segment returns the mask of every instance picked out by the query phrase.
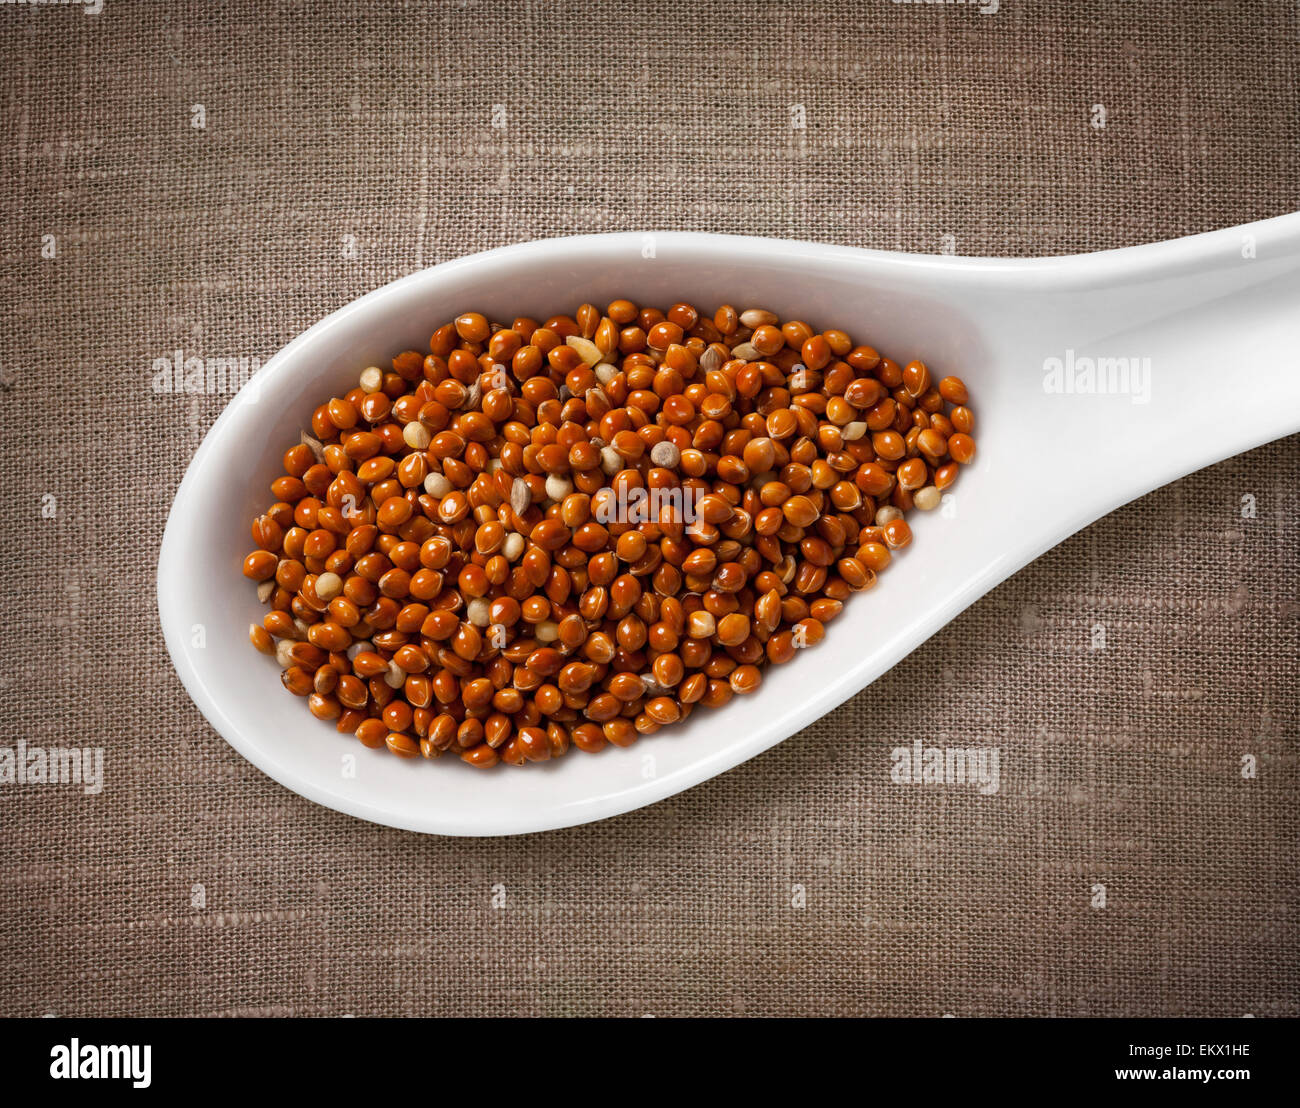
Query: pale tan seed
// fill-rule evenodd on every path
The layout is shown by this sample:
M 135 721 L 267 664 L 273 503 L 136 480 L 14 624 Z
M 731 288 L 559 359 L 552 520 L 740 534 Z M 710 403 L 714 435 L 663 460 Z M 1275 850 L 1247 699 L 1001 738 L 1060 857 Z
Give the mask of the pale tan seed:
M 680 449 L 674 444 L 666 440 L 655 444 L 651 451 L 651 460 L 655 466 L 672 469 L 677 467 L 680 461 Z
M 511 487 L 510 502 L 511 508 L 518 516 L 526 512 L 532 501 L 532 496 L 528 484 L 521 478 L 516 478 Z
M 428 428 L 418 421 L 413 421 L 405 425 L 402 432 L 404 443 L 413 450 L 426 450 L 431 442 L 432 435 Z
M 556 474 L 550 474 L 546 479 L 545 484 L 546 494 L 548 498 L 554 501 L 562 500 L 573 492 L 573 482 L 567 478 Z
M 916 491 L 913 495 L 913 504 L 922 511 L 932 511 L 940 505 L 942 494 L 934 485 L 928 485 Z
M 595 343 L 587 339 L 575 335 L 567 337 L 565 341 L 568 346 L 576 351 L 586 366 L 593 366 L 601 362 L 603 357 L 601 350 Z
M 700 369 L 706 373 L 720 369 L 727 359 L 726 348 L 716 343 L 709 346 L 700 357 L 699 362 Z

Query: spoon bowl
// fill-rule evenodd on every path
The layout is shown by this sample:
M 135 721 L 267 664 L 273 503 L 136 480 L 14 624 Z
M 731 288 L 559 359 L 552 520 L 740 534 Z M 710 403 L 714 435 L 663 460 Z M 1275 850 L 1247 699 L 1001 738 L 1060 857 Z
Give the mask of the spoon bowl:
M 776 240 L 683 233 L 626 233 L 547 240 L 493 250 L 417 272 L 361 298 L 314 325 L 279 352 L 235 396 L 202 442 L 176 494 L 159 555 L 158 600 L 166 644 L 186 689 L 210 723 L 236 750 L 286 787 L 325 806 L 385 825 L 449 835 L 496 835 L 540 831 L 605 818 L 657 801 L 713 777 L 792 735 L 866 686 L 1011 573 L 1113 508 L 1189 472 L 1300 429 L 1300 219 L 1299 214 L 1195 237 L 1091 255 L 1025 261 L 916 256 Z M 765 670 L 760 690 L 623 749 L 571 756 L 521 771 L 473 769 L 450 757 L 431 764 L 368 749 L 308 715 L 301 700 L 284 692 L 274 662 L 252 651 L 246 630 L 265 613 L 238 567 L 250 546 L 249 523 L 269 502 L 268 484 L 320 400 L 353 387 L 359 368 L 426 345 L 433 328 L 469 308 L 495 319 L 548 315 L 621 297 L 662 306 L 682 299 L 709 311 L 724 302 L 844 330 L 901 362 L 919 357 L 937 377 L 959 374 L 970 386 L 979 453 L 935 512 L 910 515 L 915 538 L 868 593 L 853 596 L 811 655 Z

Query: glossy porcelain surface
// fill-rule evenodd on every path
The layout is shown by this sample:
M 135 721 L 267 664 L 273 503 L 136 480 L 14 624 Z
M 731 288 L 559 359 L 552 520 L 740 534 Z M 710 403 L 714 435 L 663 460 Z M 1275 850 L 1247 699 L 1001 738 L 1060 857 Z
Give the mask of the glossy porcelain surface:
M 201 445 L 176 495 L 159 556 L 158 597 L 166 643 L 185 687 L 208 720 L 233 747 L 277 781 L 311 800 L 365 819 L 416 831 L 461 835 L 499 835 L 545 830 L 612 816 L 657 801 L 725 771 L 789 737 L 860 690 L 1008 575 L 1102 514 L 1194 469 L 1300 429 L 1300 214 L 1177 241 L 1085 256 L 1021 261 L 914 256 L 773 240 L 677 233 L 604 235 L 541 241 L 465 257 L 404 278 L 333 313 L 282 349 L 226 408 Z M 472 308 L 495 318 L 548 315 L 620 296 L 660 306 L 682 298 L 710 311 L 721 302 L 766 308 L 820 327 L 839 327 L 900 360 L 923 358 L 936 376 L 959 373 L 970 387 L 980 453 L 939 512 L 913 516 L 915 540 L 870 593 L 855 596 L 819 646 L 784 667 L 767 669 L 761 691 L 635 745 L 521 770 L 476 771 L 449 757 L 432 764 L 368 750 L 308 715 L 303 701 L 284 693 L 274 662 L 250 649 L 246 628 L 263 613 L 238 566 L 250 547 L 248 523 L 269 501 L 268 484 L 319 400 L 350 388 L 360 368 L 425 345 L 434 326 Z M 196 624 L 205 628 L 205 646 L 193 646 Z

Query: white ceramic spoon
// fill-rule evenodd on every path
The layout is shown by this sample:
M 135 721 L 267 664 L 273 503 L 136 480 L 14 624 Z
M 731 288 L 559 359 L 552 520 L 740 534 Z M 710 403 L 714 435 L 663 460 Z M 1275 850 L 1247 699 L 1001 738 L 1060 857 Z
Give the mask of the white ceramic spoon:
M 164 636 L 180 677 L 203 714 L 236 750 L 289 789 L 331 808 L 394 827 L 453 835 L 493 835 L 540 831 L 616 815 L 670 796 L 741 763 L 800 730 L 859 691 L 1007 576 L 1093 520 L 1183 474 L 1300 429 L 1300 214 L 1191 238 L 1084 256 L 1027 261 L 903 255 L 787 241 L 683 233 L 617 234 L 558 239 L 502 248 L 443 264 L 392 283 L 335 312 L 282 349 L 230 403 L 201 444 L 176 495 L 159 556 L 158 594 Z M 519 770 L 476 771 L 454 758 L 409 761 L 368 749 L 309 716 L 302 701 L 283 692 L 274 663 L 249 647 L 246 628 L 263 613 L 238 566 L 250 545 L 248 522 L 269 502 L 268 483 L 320 399 L 352 387 L 360 368 L 425 345 L 433 327 L 470 308 L 497 319 L 547 315 L 618 297 L 661 306 L 683 299 L 710 311 L 725 302 L 845 330 L 901 361 L 921 357 L 937 376 L 959 374 L 971 388 L 979 456 L 957 483 L 945 510 L 912 516 L 915 538 L 869 593 L 853 596 L 820 645 L 786 666 L 766 669 L 761 690 L 635 745 Z M 1054 358 L 1078 372 L 1096 358 L 1128 358 L 1151 369 L 1119 396 L 1055 391 Z

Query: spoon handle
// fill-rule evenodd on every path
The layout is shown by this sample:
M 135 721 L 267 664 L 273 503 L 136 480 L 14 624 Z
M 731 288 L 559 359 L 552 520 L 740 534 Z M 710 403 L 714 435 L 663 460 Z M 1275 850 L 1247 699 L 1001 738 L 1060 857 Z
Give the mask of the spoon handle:
M 1300 430 L 1300 213 L 1206 235 L 1105 253 L 1031 262 L 989 272 L 980 293 L 992 396 L 979 404 L 986 430 L 977 437 L 991 469 L 1017 465 L 1022 489 L 1049 503 L 1055 541 L 1124 503 L 1192 471 Z

